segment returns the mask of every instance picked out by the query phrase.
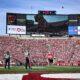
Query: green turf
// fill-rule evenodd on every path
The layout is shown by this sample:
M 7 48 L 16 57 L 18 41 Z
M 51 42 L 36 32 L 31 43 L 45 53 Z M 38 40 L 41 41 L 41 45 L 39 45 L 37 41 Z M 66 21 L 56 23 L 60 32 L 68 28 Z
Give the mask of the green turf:
M 80 72 L 80 67 L 78 66 L 52 66 L 38 67 L 32 67 L 32 69 L 31 70 L 27 69 L 27 71 L 24 66 L 13 66 L 15 67 L 11 67 L 11 69 L 4 69 L 4 67 L 0 67 L 0 73 L 21 73 L 34 72 Z

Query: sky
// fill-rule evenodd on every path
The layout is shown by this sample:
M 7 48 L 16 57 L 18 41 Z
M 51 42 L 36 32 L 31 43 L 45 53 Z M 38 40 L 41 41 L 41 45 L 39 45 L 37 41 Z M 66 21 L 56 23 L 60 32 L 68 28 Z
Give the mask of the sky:
M 80 14 L 80 0 L 0 0 L 0 35 L 6 35 L 6 13 L 10 13 L 8 12 L 13 13 L 19 13 L 28 14 L 26 13 L 34 14 L 38 12 L 38 10 L 54 10 L 58 13 L 56 14 Z

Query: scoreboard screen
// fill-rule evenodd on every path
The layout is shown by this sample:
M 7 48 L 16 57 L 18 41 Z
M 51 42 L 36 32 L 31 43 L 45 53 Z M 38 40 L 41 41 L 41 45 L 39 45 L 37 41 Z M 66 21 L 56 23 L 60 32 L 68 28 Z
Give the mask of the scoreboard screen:
M 53 34 L 51 35 L 56 36 L 60 35 L 58 36 L 63 35 L 67 35 L 68 27 L 68 16 L 66 15 L 48 15 L 34 14 L 27 14 L 26 17 L 26 22 L 27 20 L 26 27 L 26 31 L 29 32 L 33 32 L 44 33 Z
M 72 14 L 68 16 L 68 21 L 69 25 L 68 30 L 68 34 L 73 36 L 76 35 L 80 35 L 80 15 L 78 14 Z
M 69 25 L 72 26 L 77 26 L 78 24 L 77 15 L 69 15 L 68 17 L 69 21 Z
M 80 15 L 78 15 L 78 24 L 80 27 Z
M 17 25 L 23 25 L 21 26 L 26 25 L 26 15 L 22 15 L 20 14 L 18 15 L 17 16 Z
M 16 23 L 16 15 L 12 14 L 8 15 L 7 16 L 7 24 L 10 25 L 15 25 Z
M 20 14 L 8 13 L 7 16 L 7 24 L 10 25 L 22 25 L 20 26 L 26 25 L 26 15 L 24 14 Z

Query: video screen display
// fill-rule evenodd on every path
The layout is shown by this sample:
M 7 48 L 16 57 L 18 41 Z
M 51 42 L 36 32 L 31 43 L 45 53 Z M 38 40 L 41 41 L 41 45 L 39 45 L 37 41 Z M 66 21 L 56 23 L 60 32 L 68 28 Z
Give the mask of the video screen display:
M 25 26 L 26 24 L 26 15 L 24 14 L 18 14 L 12 13 L 8 13 L 7 16 L 7 25 L 14 25 Z
M 78 15 L 78 26 L 80 26 L 80 15 Z
M 80 15 L 78 14 L 71 14 L 73 15 L 69 15 L 68 18 L 68 24 L 69 22 L 68 31 L 68 35 L 75 36 L 76 36 L 80 35 Z
M 26 31 L 29 32 L 35 32 L 42 33 L 46 33 L 50 34 L 50 33 L 54 35 L 67 35 L 68 29 L 68 16 L 66 15 L 46 15 L 32 14 L 27 14 L 26 17 Z
M 18 14 L 14 13 L 7 13 L 7 33 L 11 34 L 15 34 L 13 33 L 17 34 L 21 34 L 34 33 L 50 34 L 53 36 L 61 35 L 64 36 L 62 35 L 67 35 L 68 33 L 68 15 L 58 15 L 60 14 L 55 15 L 51 15 L 37 14 L 20 14 L 16 13 Z
M 78 24 L 78 22 L 77 15 L 70 15 L 68 16 L 69 22 L 69 26 L 77 26 Z
M 16 21 L 17 17 L 16 14 L 7 14 L 7 25 L 16 25 Z

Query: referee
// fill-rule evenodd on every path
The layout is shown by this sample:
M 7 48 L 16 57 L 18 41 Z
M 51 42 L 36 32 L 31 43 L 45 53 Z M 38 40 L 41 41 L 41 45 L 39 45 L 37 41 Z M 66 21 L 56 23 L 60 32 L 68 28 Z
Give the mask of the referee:
M 4 55 L 5 62 L 5 66 L 4 66 L 6 70 L 7 65 L 9 70 L 10 68 L 10 54 L 8 50 Z

